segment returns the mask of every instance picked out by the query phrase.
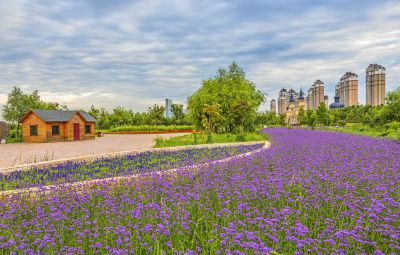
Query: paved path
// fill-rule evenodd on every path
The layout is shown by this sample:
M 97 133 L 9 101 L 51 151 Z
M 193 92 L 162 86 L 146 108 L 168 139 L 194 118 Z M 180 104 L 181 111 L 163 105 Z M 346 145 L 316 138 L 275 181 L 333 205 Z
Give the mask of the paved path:
M 75 157 L 117 152 L 152 148 L 154 144 L 154 137 L 169 137 L 183 135 L 185 134 L 147 134 L 145 135 L 105 135 L 102 137 L 98 137 L 94 140 L 79 141 L 71 142 L 43 143 L 32 143 L 10 144 L 0 144 L 0 169 L 19 165 L 59 159 L 66 159 Z

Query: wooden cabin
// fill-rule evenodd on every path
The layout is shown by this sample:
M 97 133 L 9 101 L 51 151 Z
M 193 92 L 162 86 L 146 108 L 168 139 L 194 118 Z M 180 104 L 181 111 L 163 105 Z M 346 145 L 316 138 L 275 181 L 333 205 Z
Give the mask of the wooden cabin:
M 95 125 L 96 119 L 85 112 L 81 111 L 44 110 L 30 110 L 20 121 L 22 128 L 22 142 L 48 142 L 71 141 L 95 139 Z

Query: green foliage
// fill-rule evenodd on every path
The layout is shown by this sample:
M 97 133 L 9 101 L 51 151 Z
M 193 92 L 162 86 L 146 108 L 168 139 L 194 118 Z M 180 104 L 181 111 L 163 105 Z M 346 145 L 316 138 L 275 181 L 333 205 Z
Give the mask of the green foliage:
M 19 122 L 21 118 L 31 110 L 34 109 L 55 110 L 62 109 L 67 109 L 66 105 L 60 105 L 59 103 L 49 102 L 45 102 L 41 100 L 38 90 L 33 90 L 32 94 L 28 94 L 22 91 L 22 89 L 18 87 L 14 87 L 12 91 L 8 95 L 7 101 L 3 108 L 2 113 L 3 119 L 12 124 L 16 124 L 16 136 L 14 142 L 20 138 L 18 133 L 19 129 Z
M 309 126 L 313 129 L 315 128 L 317 121 L 317 115 L 315 111 L 310 109 L 306 111 L 306 115 L 307 117 L 306 121 L 308 126 Z
M 298 116 L 299 124 L 301 125 L 305 125 L 307 122 L 307 116 L 306 112 L 303 107 L 302 105 L 299 109 Z
M 156 126 L 160 125 L 164 117 L 165 106 L 162 106 L 154 104 L 153 106 L 148 108 L 148 116 L 147 121 L 148 125 L 156 125 Z
M 274 126 L 281 125 L 281 123 L 280 116 L 275 113 L 268 111 L 263 112 L 257 113 L 256 121 L 255 122 L 258 127 L 269 126 Z
M 205 104 L 203 109 L 202 120 L 202 125 L 205 129 L 208 134 L 209 134 L 216 131 L 216 128 L 221 122 L 222 121 L 220 104 L 216 103 L 210 104 L 212 105 Z
M 124 125 L 126 126 L 122 126 L 103 130 L 101 129 L 97 130 L 105 133 L 110 132 L 145 132 L 152 131 L 150 132 L 162 131 L 183 130 L 193 130 L 195 126 L 185 125 L 176 126 L 172 125 L 168 126 L 163 125 L 155 126 L 139 125 L 141 126 Z
M 323 102 L 322 104 L 320 104 L 316 110 L 316 114 L 318 123 L 323 125 L 326 126 L 330 125 L 331 121 L 331 117 L 329 113 L 329 111 L 327 107 Z
M 204 127 L 203 122 L 204 106 L 211 105 L 218 103 L 220 106 L 221 122 L 218 126 L 218 132 L 234 132 L 239 133 L 242 129 L 246 131 L 254 130 L 258 107 L 265 101 L 265 95 L 256 89 L 254 83 L 246 79 L 244 71 L 234 62 L 230 65 L 228 70 L 222 68 L 218 70 L 217 75 L 214 77 L 203 81 L 201 88 L 188 98 L 188 105 L 189 115 L 194 124 L 199 128 Z
M 183 105 L 181 104 L 172 104 L 171 106 L 171 110 L 173 115 L 172 119 L 174 123 L 175 124 L 177 125 L 182 124 L 183 120 L 184 122 L 185 115 L 183 111 Z
M 171 138 L 165 138 L 159 137 L 155 138 L 156 144 L 154 147 L 158 148 L 163 147 L 182 146 L 187 145 L 208 144 L 208 134 L 204 133 L 193 133 L 186 135 L 173 137 Z M 228 133 L 218 133 L 220 134 L 212 133 L 211 136 L 211 143 L 229 143 L 238 141 L 237 135 Z M 256 141 L 264 141 L 268 140 L 268 136 L 264 134 L 256 132 L 246 133 L 243 138 L 243 142 Z

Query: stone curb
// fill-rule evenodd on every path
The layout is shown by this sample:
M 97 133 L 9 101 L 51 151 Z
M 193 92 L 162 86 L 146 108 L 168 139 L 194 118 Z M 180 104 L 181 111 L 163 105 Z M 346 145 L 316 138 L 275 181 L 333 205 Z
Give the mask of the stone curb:
M 193 148 L 211 148 L 228 146 L 232 146 L 264 144 L 262 148 L 256 150 L 233 156 L 226 158 L 221 159 L 210 162 L 187 166 L 166 170 L 155 171 L 146 173 L 142 173 L 126 176 L 113 177 L 101 179 L 97 179 L 85 181 L 62 184 L 71 188 L 86 188 L 91 187 L 105 183 L 116 184 L 124 182 L 149 175 L 157 174 L 168 175 L 172 175 L 179 171 L 195 170 L 201 168 L 206 167 L 212 164 L 218 164 L 230 161 L 230 160 L 237 159 L 249 156 L 255 153 L 257 153 L 270 147 L 270 142 L 266 141 L 261 142 L 252 142 L 230 143 L 211 144 L 198 146 L 185 146 L 173 147 L 172 146 L 173 150 L 166 150 L 169 151 L 176 151 Z M 27 188 L 25 189 L 19 189 L 3 191 L 0 191 L 0 197 L 21 194 L 34 194 L 42 191 L 49 192 L 54 189 L 55 189 L 61 185 L 47 185 L 49 186 Z M 148 151 L 160 151 L 160 149 L 166 149 L 164 148 L 156 148 L 154 149 L 148 149 L 139 151 L 139 152 Z

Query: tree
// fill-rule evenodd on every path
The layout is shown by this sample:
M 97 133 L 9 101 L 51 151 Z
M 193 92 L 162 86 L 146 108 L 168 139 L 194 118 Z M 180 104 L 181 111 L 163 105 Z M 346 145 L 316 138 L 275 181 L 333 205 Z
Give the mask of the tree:
M 181 104 L 173 104 L 171 105 L 171 109 L 173 116 L 173 122 L 177 125 L 181 124 L 185 116 L 184 112 L 183 111 L 183 105 Z
M 395 121 L 400 122 L 400 88 L 398 88 L 394 91 L 390 92 L 388 92 L 386 102 L 384 113 L 385 119 L 388 122 Z
M 302 105 L 299 109 L 298 116 L 299 124 L 302 125 L 306 124 L 307 118 L 306 113 L 303 106 Z
M 205 128 L 208 133 L 214 132 L 216 131 L 216 127 L 221 121 L 221 109 L 219 104 L 215 103 L 211 105 L 205 105 L 203 109 L 202 122 L 203 127 Z
M 61 105 L 57 103 L 49 102 L 45 102 L 41 100 L 39 94 L 38 90 L 34 90 L 31 94 L 27 94 L 23 92 L 21 88 L 15 86 L 12 91 L 8 94 L 8 98 L 6 104 L 3 108 L 2 115 L 4 119 L 12 124 L 16 125 L 16 135 L 18 138 L 19 127 L 19 123 L 20 119 L 32 109 L 45 109 L 49 110 L 64 109 L 68 108 L 64 105 Z
M 328 126 L 330 124 L 331 120 L 328 108 L 326 106 L 324 103 L 322 103 L 317 107 L 316 112 L 317 119 L 319 123 L 325 125 L 323 126 Z
M 154 104 L 153 107 L 149 107 L 148 110 L 148 125 L 154 124 L 157 126 L 161 123 L 164 117 L 164 115 L 165 107 Z
M 110 116 L 110 122 L 111 122 L 113 127 L 117 127 L 127 125 L 131 125 L 134 117 L 134 114 L 132 110 L 127 110 L 124 108 L 119 106 L 113 109 L 113 113 Z
M 311 127 L 313 129 L 315 128 L 317 120 L 317 116 L 314 110 L 310 109 L 306 111 L 307 119 L 307 125 Z
M 97 120 L 99 120 L 101 112 L 101 109 L 98 109 L 93 106 L 95 105 L 91 105 L 91 107 L 88 113 L 90 115 L 96 119 Z
M 228 70 L 222 68 L 218 70 L 217 75 L 214 77 L 203 81 L 201 88 L 188 98 L 188 108 L 190 117 L 193 122 L 198 128 L 202 128 L 203 108 L 207 105 L 220 104 L 221 122 L 219 127 L 222 131 L 229 132 L 240 132 L 241 129 L 249 130 L 254 129 L 255 122 L 257 115 L 257 109 L 265 100 L 265 95 L 256 88 L 253 82 L 246 79 L 244 71 L 234 62 L 230 65 Z

